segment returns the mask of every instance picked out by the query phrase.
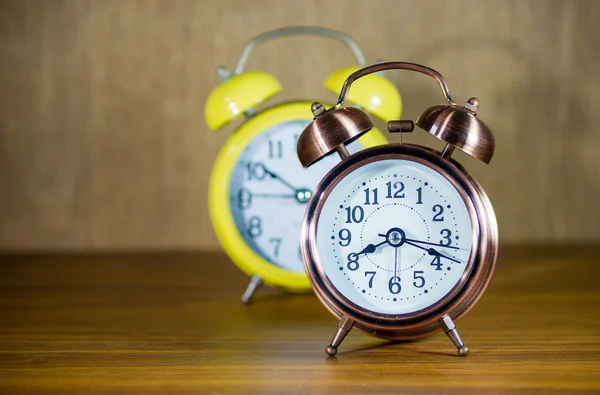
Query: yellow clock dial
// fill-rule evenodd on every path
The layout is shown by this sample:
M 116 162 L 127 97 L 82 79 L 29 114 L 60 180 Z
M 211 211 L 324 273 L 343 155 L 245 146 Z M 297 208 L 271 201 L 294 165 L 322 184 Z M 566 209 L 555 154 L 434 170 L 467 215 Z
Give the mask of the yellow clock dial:
M 265 283 L 286 288 L 293 291 L 301 291 L 311 288 L 304 272 L 300 251 L 300 239 L 301 225 L 306 205 L 319 181 L 340 159 L 335 155 L 331 155 L 309 169 L 303 169 L 296 156 L 296 142 L 300 133 L 313 118 L 309 102 L 296 102 L 277 106 L 263 112 L 250 119 L 231 136 L 218 155 L 211 177 L 209 189 L 209 206 L 211 218 L 218 238 L 224 249 L 236 265 L 248 275 L 260 277 Z M 349 152 L 355 152 L 363 148 L 386 143 L 386 139 L 377 131 L 373 131 L 348 146 Z

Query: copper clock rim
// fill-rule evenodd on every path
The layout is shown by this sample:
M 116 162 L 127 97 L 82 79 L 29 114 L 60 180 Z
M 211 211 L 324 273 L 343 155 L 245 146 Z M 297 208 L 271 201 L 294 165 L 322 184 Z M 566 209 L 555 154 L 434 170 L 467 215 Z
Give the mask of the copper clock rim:
M 405 330 L 415 326 L 423 326 L 423 322 L 437 321 L 446 312 L 451 312 L 454 318 L 458 318 L 466 313 L 476 302 L 483 293 L 492 276 L 497 254 L 497 226 L 493 209 L 483 190 L 472 176 L 456 162 L 443 159 L 438 152 L 426 147 L 404 144 L 390 144 L 361 151 L 349 157 L 337 165 L 324 177 L 315 190 L 307 208 L 303 225 L 301 245 L 303 258 L 307 275 L 317 295 L 326 307 L 337 317 L 346 316 L 354 320 L 359 329 L 373 334 L 376 329 L 382 332 L 394 332 L 397 327 Z M 387 159 L 401 159 L 420 163 L 436 171 L 452 184 L 463 200 L 467 208 L 473 231 L 472 245 L 468 263 L 461 277 L 449 293 L 433 304 L 415 312 L 403 314 L 385 314 L 373 312 L 350 301 L 333 285 L 324 271 L 316 245 L 317 222 L 326 199 L 338 183 L 350 173 L 366 164 Z M 464 308 L 454 308 L 470 296 L 470 300 Z M 428 329 L 423 335 L 433 331 Z M 409 336 L 401 338 L 419 337 Z
M 451 299 L 459 292 L 471 272 L 475 255 L 474 253 L 477 249 L 478 241 L 475 235 L 479 234 L 479 224 L 475 221 L 473 204 L 465 193 L 452 178 L 447 177 L 444 170 L 421 158 L 416 156 L 394 153 L 385 153 L 377 155 L 372 155 L 362 158 L 354 156 L 341 163 L 336 168 L 336 175 L 327 185 L 321 184 L 313 191 L 313 196 L 321 196 L 311 217 L 309 215 L 311 207 L 307 208 L 306 224 L 309 231 L 316 245 L 316 230 L 319 217 L 325 202 L 332 191 L 348 174 L 370 163 L 392 159 L 407 160 L 422 164 L 436 171 L 451 183 L 460 195 L 466 205 L 473 232 L 471 251 L 469 255 L 469 260 L 461 277 L 457 283 L 443 298 L 431 305 L 412 313 L 400 314 L 385 314 L 372 312 L 348 300 L 329 280 L 322 267 L 321 260 L 315 248 L 310 250 L 313 259 L 306 260 L 314 263 L 317 272 L 330 292 L 335 295 L 346 308 L 358 310 L 366 313 L 370 317 L 380 320 L 394 321 L 403 320 L 412 320 L 429 314 Z M 329 173 L 324 179 L 329 178 Z

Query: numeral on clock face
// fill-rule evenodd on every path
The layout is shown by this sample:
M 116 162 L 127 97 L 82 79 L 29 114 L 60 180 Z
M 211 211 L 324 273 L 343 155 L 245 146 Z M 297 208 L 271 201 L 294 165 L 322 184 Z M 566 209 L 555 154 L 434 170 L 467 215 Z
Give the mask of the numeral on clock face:
M 379 204 L 378 201 L 378 189 L 376 188 L 372 190 L 368 188 L 364 190 L 365 194 L 365 205 L 371 205 L 371 204 L 375 205 Z
M 364 209 L 360 206 L 355 206 L 353 207 L 347 207 L 345 208 L 346 212 L 346 223 L 361 223 L 364 217 Z
M 269 146 L 269 155 L 268 155 L 270 159 L 276 158 L 280 159 L 283 158 L 283 144 L 282 140 L 277 140 L 275 141 L 269 140 L 268 144 Z

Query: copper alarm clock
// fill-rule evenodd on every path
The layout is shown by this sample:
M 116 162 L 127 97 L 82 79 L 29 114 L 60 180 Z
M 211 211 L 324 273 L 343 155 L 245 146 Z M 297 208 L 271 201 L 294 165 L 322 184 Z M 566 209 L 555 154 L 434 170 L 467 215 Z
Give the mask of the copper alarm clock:
M 484 292 L 494 272 L 498 247 L 497 223 L 491 203 L 477 180 L 451 156 L 455 148 L 488 164 L 494 152 L 494 139 L 490 129 L 477 117 L 479 101 L 472 97 L 463 107 L 452 101 L 446 82 L 437 71 L 421 65 L 403 62 L 387 62 L 360 69 L 346 79 L 336 105 L 327 110 L 319 103 L 312 104 L 314 121 L 305 128 L 298 141 L 297 154 L 303 166 L 308 167 L 328 155 L 337 152 L 342 159 L 320 182 L 307 206 L 301 236 L 302 257 L 309 280 L 319 299 L 339 320 L 338 328 L 326 351 L 329 356 L 336 355 L 338 347 L 352 328 L 383 338 L 395 340 L 421 338 L 442 329 L 453 342 L 461 357 L 470 353 L 453 324 L 471 309 Z M 354 80 L 369 74 L 389 69 L 404 69 L 423 73 L 437 80 L 447 104 L 430 107 L 414 122 L 402 120 L 388 122 L 388 132 L 412 132 L 415 125 L 447 143 L 442 152 L 423 146 L 404 144 L 390 144 L 364 149 L 350 155 L 345 146 L 374 127 L 372 120 L 361 109 L 342 106 Z

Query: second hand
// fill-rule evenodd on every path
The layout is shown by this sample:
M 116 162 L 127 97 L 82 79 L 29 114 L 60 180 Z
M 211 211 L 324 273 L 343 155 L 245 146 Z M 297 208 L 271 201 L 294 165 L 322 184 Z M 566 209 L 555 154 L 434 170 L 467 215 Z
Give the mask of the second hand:
M 398 260 L 399 248 L 397 247 L 395 247 L 395 254 L 394 271 L 394 278 L 397 278 Z
M 429 242 L 411 239 L 405 239 L 406 242 L 410 242 L 422 244 L 437 246 L 447 248 L 454 249 L 458 250 L 460 248 L 454 246 L 438 244 Z

